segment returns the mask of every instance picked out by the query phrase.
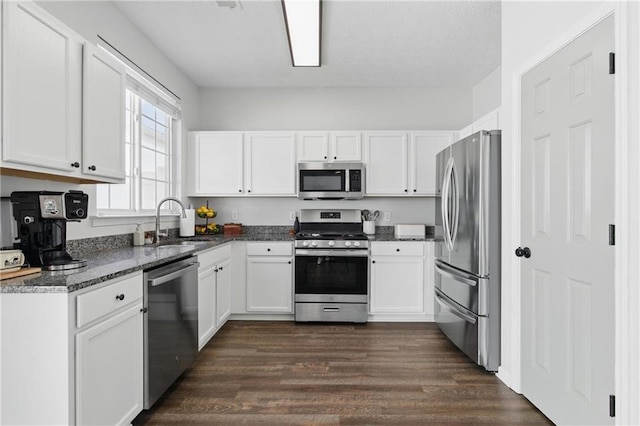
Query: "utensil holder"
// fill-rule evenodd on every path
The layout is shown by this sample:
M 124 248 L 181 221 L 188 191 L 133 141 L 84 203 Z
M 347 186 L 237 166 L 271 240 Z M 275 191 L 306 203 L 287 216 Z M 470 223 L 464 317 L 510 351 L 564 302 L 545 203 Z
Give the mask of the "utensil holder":
M 372 235 L 375 234 L 375 221 L 364 221 L 363 224 L 363 232 L 366 234 Z

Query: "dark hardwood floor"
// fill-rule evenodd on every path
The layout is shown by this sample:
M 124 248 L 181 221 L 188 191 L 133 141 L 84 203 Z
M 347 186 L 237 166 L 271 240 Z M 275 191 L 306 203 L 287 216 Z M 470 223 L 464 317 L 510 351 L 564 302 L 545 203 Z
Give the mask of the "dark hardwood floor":
M 229 321 L 200 353 L 196 361 L 156 404 L 153 409 L 140 414 L 133 424 L 264 424 L 275 425 L 302 424 L 306 425 L 371 424 L 552 424 L 523 397 L 510 390 L 493 375 L 478 367 L 449 342 L 433 323 L 310 324 L 287 322 Z

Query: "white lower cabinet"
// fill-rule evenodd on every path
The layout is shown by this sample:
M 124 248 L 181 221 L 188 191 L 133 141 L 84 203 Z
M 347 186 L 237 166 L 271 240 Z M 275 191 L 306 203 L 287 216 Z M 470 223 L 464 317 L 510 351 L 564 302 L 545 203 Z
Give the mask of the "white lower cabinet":
M 141 303 L 79 333 L 76 338 L 76 424 L 97 425 L 129 424 L 143 408 L 143 339 Z
M 395 317 L 400 320 L 404 317 L 411 317 L 411 319 L 431 319 L 426 316 L 433 314 L 426 308 L 431 305 L 427 303 L 428 297 L 424 291 L 429 286 L 425 274 L 425 242 L 371 242 L 370 298 L 369 311 L 372 316 L 379 314 Z
M 2 374 L 1 415 L 0 424 L 20 424 L 41 425 L 60 424 L 105 425 L 128 424 L 143 410 L 143 285 L 142 270 L 135 273 L 116 278 L 72 293 L 5 293 L 0 299 L 3 318 L 11 321 L 11 326 L 2 326 L 2 338 L 3 352 L 1 360 Z
M 290 242 L 262 242 L 258 243 L 247 243 L 247 258 L 246 262 L 247 268 L 247 288 L 246 311 L 254 313 L 293 313 L 293 267 L 292 246 Z
M 230 244 L 222 247 L 212 249 L 198 254 L 199 267 L 198 280 L 198 323 L 199 349 L 200 351 L 229 317 L 231 306 L 231 255 Z

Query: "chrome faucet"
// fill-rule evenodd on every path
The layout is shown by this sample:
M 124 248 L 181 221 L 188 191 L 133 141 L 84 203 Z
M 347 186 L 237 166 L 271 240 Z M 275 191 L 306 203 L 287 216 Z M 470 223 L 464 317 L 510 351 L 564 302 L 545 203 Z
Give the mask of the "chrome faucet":
M 161 234 L 160 227 L 160 209 L 162 204 L 168 201 L 173 201 L 177 203 L 181 207 L 182 211 L 182 218 L 186 218 L 186 212 L 184 207 L 182 203 L 176 198 L 169 197 L 162 200 L 158 203 L 156 212 L 155 235 L 155 244 L 159 243 L 161 235 L 163 237 L 168 236 L 168 230 Z

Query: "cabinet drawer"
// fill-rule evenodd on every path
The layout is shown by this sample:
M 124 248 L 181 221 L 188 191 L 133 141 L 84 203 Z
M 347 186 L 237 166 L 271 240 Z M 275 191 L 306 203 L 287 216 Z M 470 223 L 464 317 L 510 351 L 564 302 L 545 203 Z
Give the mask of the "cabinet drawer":
M 424 243 L 420 242 L 374 242 L 371 246 L 371 256 L 424 256 Z
M 140 302 L 143 296 L 142 273 L 128 275 L 107 286 L 82 294 L 77 297 L 77 327 L 80 328 L 86 324 L 96 319 L 109 314 L 121 308 L 131 305 L 136 302 Z
M 292 243 L 288 242 L 275 242 L 271 243 L 267 242 L 260 242 L 256 243 L 247 243 L 247 256 L 292 256 Z

